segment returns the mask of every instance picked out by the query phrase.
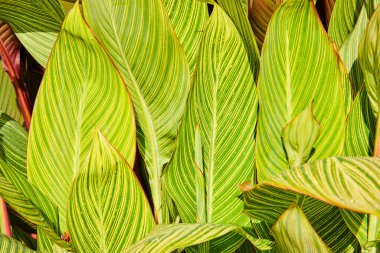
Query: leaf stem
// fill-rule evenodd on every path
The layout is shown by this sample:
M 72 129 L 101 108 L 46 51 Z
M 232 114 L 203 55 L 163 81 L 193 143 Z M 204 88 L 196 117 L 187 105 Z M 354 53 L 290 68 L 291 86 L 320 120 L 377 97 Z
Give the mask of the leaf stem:
M 11 237 L 12 237 L 12 235 L 10 223 L 8 212 L 4 199 L 0 198 L 0 202 L 2 215 L 2 231 L 6 236 Z

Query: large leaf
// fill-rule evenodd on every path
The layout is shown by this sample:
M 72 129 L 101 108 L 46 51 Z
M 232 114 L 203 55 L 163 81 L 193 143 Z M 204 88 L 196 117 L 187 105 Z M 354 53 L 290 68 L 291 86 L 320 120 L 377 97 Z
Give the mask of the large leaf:
M 228 15 L 231 19 L 236 27 L 243 41 L 248 57 L 255 80 L 257 79 L 258 74 L 260 66 L 260 55 L 259 50 L 256 43 L 255 37 L 250 25 L 247 14 L 244 7 L 240 2 L 242 0 L 217 0 L 218 3 Z
M 271 241 L 263 239 L 254 238 L 243 229 L 237 226 L 227 224 L 223 225 L 215 224 L 183 224 L 159 225 L 149 234 L 145 238 L 129 248 L 125 252 L 131 253 L 135 252 L 144 253 L 152 252 L 159 253 L 169 253 L 174 251 L 174 250 L 183 248 L 209 241 L 216 238 L 221 237 L 229 233 L 235 233 L 245 237 L 256 247 L 263 250 L 267 250 L 272 248 L 273 244 Z M 229 242 L 227 239 L 224 243 L 224 247 L 230 247 Z M 209 252 L 213 252 L 211 248 Z
M 269 22 L 272 16 L 275 11 L 280 5 L 284 0 L 250 0 L 249 11 L 249 19 L 251 26 L 256 38 L 257 44 L 260 50 L 262 48 L 266 33 Z
M 198 53 L 199 46 L 203 33 L 208 17 L 208 13 L 207 4 L 196 0 L 161 0 L 165 6 L 174 29 L 183 48 L 186 54 L 190 67 L 191 73 L 193 73 L 195 69 L 196 61 Z
M 95 132 L 95 127 L 99 128 L 130 164 L 133 164 L 135 155 L 135 131 L 133 111 L 129 96 L 125 86 L 116 69 L 94 37 L 82 18 L 78 4 L 66 18 L 52 54 L 43 79 L 35 105 L 28 143 L 28 177 L 59 209 L 60 228 L 64 231 L 66 230 L 66 216 L 67 202 L 71 184 L 75 175 L 83 163 L 91 145 Z
M 0 20 L 7 22 L 25 47 L 42 66 L 46 66 L 51 50 L 56 39 L 66 12 L 61 5 L 59 0 L 19 0 L 15 2 L 14 0 L 0 0 Z
M 251 178 L 254 164 L 254 139 L 257 111 L 257 96 L 253 76 L 243 42 L 237 30 L 231 20 L 219 6 L 215 5 L 213 12 L 205 31 L 201 46 L 193 88 L 189 98 L 184 118 L 179 133 L 178 148 L 168 169 L 167 180 L 169 192 L 173 198 L 183 221 L 189 223 L 197 222 L 196 214 L 197 206 L 196 190 L 199 184 L 196 176 L 199 172 L 199 168 L 203 167 L 204 178 L 206 187 L 206 210 L 207 222 L 220 223 L 220 224 L 231 223 L 242 225 L 248 225 L 249 221 L 247 216 L 241 215 L 242 203 L 238 198 L 239 192 L 237 185 Z M 196 141 L 196 128 L 199 122 L 200 129 L 200 140 Z M 202 158 L 196 155 L 199 151 L 199 143 L 201 143 Z M 221 247 L 218 252 L 225 250 Z M 180 177 L 181 183 L 177 182 Z
M 20 242 L 1 234 L 0 235 L 0 250 L 1 252 L 14 253 L 31 253 L 35 252 Z
M 332 252 L 324 243 L 321 238 L 317 235 L 315 231 L 300 208 L 297 206 L 291 206 L 279 219 L 272 228 L 272 234 L 275 239 L 276 244 L 275 249 L 279 252 L 308 252 L 312 253 L 327 252 Z
M 129 246 L 143 238 L 153 227 L 154 223 L 154 219 L 147 199 L 139 182 L 135 176 L 131 168 L 120 154 L 110 144 L 99 131 L 95 137 L 89 154 L 74 181 L 71 192 L 68 208 L 68 221 L 70 237 L 74 246 L 78 252 L 122 252 Z
M 327 36 L 316 15 L 314 4 L 307 0 L 287 0 L 276 12 L 271 21 L 262 51 L 261 66 L 258 87 L 260 110 L 259 114 L 256 152 L 257 166 L 257 177 L 259 182 L 267 179 L 279 172 L 288 169 L 288 164 L 281 137 L 281 130 L 298 114 L 304 110 L 314 99 L 313 108 L 314 114 L 322 129 L 320 136 L 314 146 L 314 151 L 309 160 L 314 160 L 336 155 L 341 153 L 343 146 L 345 122 L 345 112 L 343 86 L 345 82 L 341 77 L 342 70 Z
M 379 5 L 370 20 L 367 27 L 360 44 L 359 52 L 359 56 L 360 66 L 362 67 L 365 83 L 366 90 L 368 94 L 372 108 L 375 114 L 378 115 L 379 108 L 380 102 L 380 90 L 379 86 L 380 82 L 380 5 Z
M 172 28 L 163 4 L 158 0 L 135 0 L 131 1 L 109 0 L 99 0 L 95 1 L 83 0 L 83 6 L 86 19 L 115 62 L 128 86 L 136 112 L 137 132 L 139 150 L 147 168 L 154 206 L 155 218 L 158 223 L 163 223 L 162 210 L 166 207 L 162 205 L 161 186 L 161 176 L 163 167 L 170 159 L 175 146 L 175 139 L 179 122 L 182 117 L 190 85 L 190 71 L 185 54 Z

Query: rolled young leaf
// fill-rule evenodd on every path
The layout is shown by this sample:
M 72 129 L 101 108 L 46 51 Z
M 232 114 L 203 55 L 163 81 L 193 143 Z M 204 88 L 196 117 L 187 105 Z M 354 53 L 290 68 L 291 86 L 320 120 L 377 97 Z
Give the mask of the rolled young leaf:
M 0 12 L 0 20 L 7 22 L 25 47 L 37 61 L 40 64 L 45 67 L 52 48 L 63 21 L 66 13 L 59 0 L 20 0 L 16 1 L 10 0 L 0 0 L 1 11 Z
M 115 67 L 96 40 L 81 16 L 79 5 L 76 5 L 67 16 L 49 61 L 36 101 L 29 137 L 27 158 L 28 162 L 28 177 L 33 184 L 58 206 L 61 231 L 66 231 L 66 211 L 70 188 L 75 175 L 83 163 L 87 154 L 90 149 L 94 134 L 93 128 L 97 126 L 132 166 L 135 158 L 135 130 L 133 110 L 127 89 Z
M 146 237 L 126 250 L 125 253 L 147 253 L 151 252 L 160 253 L 169 253 L 181 248 L 187 247 L 198 244 L 203 243 L 230 233 L 237 233 L 246 237 L 256 248 L 263 250 L 268 250 L 272 248 L 273 244 L 271 241 L 263 239 L 254 238 L 243 229 L 235 225 L 227 224 L 219 225 L 221 224 L 187 224 L 183 223 L 179 224 L 159 225 Z M 228 241 L 226 241 L 226 247 L 228 247 Z
M 142 188 L 128 163 L 98 130 L 97 130 L 89 153 L 73 183 L 70 196 L 68 208 L 68 222 L 71 241 L 77 252 L 122 252 L 145 236 L 154 227 L 154 219 L 147 199 Z
M 126 83 L 130 92 L 136 113 L 137 134 L 139 151 L 144 160 L 149 176 L 149 181 L 154 206 L 156 222 L 160 223 L 164 221 L 161 191 L 161 178 L 164 165 L 169 161 L 174 150 L 178 124 L 182 117 L 190 85 L 190 71 L 186 56 L 173 30 L 163 4 L 160 0 L 134 0 L 130 1 L 110 0 L 83 0 L 84 14 L 87 21 L 114 61 Z
M 318 18 L 313 2 L 308 0 L 289 0 L 284 2 L 272 18 L 263 48 L 258 86 L 260 109 L 258 123 L 256 152 L 257 180 L 261 182 L 288 168 L 288 164 L 285 151 L 282 144 L 281 131 L 294 117 L 301 112 L 313 101 L 313 112 L 322 129 L 320 136 L 314 146 L 314 151 L 309 160 L 315 160 L 341 154 L 343 148 L 345 124 L 345 110 L 343 86 L 343 80 L 341 76 L 341 67 L 331 44 Z

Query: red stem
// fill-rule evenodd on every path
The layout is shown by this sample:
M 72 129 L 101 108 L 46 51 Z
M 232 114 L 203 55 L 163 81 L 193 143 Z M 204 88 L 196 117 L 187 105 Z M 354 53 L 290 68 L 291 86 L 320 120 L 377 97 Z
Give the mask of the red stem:
M 8 212 L 5 201 L 1 198 L 0 199 L 0 203 L 2 211 L 3 217 L 2 223 L 5 236 L 12 237 L 11 227 L 9 217 Z

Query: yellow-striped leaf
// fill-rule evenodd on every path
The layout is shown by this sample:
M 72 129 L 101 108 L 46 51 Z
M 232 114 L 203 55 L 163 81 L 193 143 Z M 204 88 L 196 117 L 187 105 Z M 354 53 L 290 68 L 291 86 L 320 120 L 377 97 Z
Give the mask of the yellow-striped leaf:
M 302 111 L 313 101 L 313 108 L 316 119 L 320 123 L 322 131 L 314 146 L 314 151 L 309 160 L 319 159 L 340 154 L 343 148 L 345 123 L 345 109 L 343 86 L 344 82 L 341 77 L 341 68 L 334 51 L 325 32 L 318 19 L 314 4 L 308 0 L 287 0 L 278 10 L 273 17 L 269 26 L 262 52 L 261 65 L 258 86 L 260 109 L 258 122 L 256 154 L 257 170 L 257 176 L 259 183 L 288 168 L 288 164 L 281 138 L 281 130 L 298 114 Z
M 272 248 L 273 244 L 271 241 L 263 239 L 254 238 L 243 229 L 235 225 L 225 224 L 226 225 L 214 224 L 187 224 L 183 223 L 181 224 L 159 225 L 146 237 L 126 250 L 125 253 L 147 253 L 151 252 L 160 253 L 169 253 L 179 249 L 206 242 L 230 233 L 234 233 L 239 234 L 245 237 L 257 248 L 263 250 L 268 250 Z M 227 239 L 224 243 L 224 248 L 229 247 L 229 242 Z M 211 248 L 209 252 L 215 252 Z
M 147 168 L 154 206 L 156 222 L 163 223 L 162 210 L 166 207 L 162 205 L 161 186 L 161 179 L 163 167 L 171 158 L 175 145 L 175 139 L 178 127 L 178 123 L 182 117 L 190 85 L 190 71 L 185 54 L 171 26 L 170 21 L 163 5 L 160 0 L 135 0 L 131 1 L 109 0 L 98 0 L 94 1 L 84 0 L 83 5 L 86 19 L 109 53 L 120 71 L 130 91 L 136 114 L 137 133 L 139 150 Z
M 1 234 L 0 235 L 0 250 L 1 252 L 12 253 L 32 253 L 37 251 L 32 250 L 19 241 Z
M 46 66 L 50 53 L 65 16 L 65 10 L 61 5 L 59 0 L 0 0 L 0 20 L 9 23 L 12 29 L 21 42 L 32 56 L 43 66 Z
M 198 53 L 199 46 L 204 30 L 207 20 L 209 16 L 208 13 L 207 4 L 196 0 L 161 0 L 165 6 L 175 32 L 186 54 L 190 67 L 191 73 L 193 73 L 195 69 L 196 61 Z
M 178 147 L 166 174 L 169 192 L 175 202 L 183 222 L 190 223 L 196 223 L 197 206 L 196 190 L 197 186 L 195 174 L 198 169 L 195 165 L 203 166 L 204 177 L 206 188 L 206 204 L 207 222 L 220 223 L 232 223 L 240 225 L 249 225 L 249 218 L 241 213 L 242 203 L 238 198 L 239 192 L 237 185 L 251 178 L 254 165 L 254 139 L 257 111 L 257 96 L 253 76 L 243 42 L 232 21 L 220 7 L 215 4 L 212 16 L 209 20 L 201 45 L 197 69 L 192 91 L 188 100 L 187 108 L 179 132 Z M 239 246 L 242 242 L 240 237 L 231 238 L 230 246 Z M 202 146 L 202 161 L 194 155 L 199 152 L 199 142 Z M 199 122 L 200 129 L 200 140 L 196 140 L 196 128 Z M 222 248 L 215 248 L 216 252 L 224 252 L 223 244 L 219 244 Z M 182 180 L 178 184 L 178 178 Z
M 378 113 L 380 101 L 380 86 L 379 88 L 380 80 L 380 4 L 374 13 L 371 18 L 368 24 L 365 32 L 361 41 L 359 49 L 359 59 L 361 67 L 363 71 L 365 87 L 369 97 L 372 108 L 376 116 Z
M 60 230 L 66 231 L 66 216 L 67 202 L 71 185 L 74 177 L 83 163 L 91 145 L 95 132 L 93 127 L 98 127 L 129 163 L 133 164 L 135 156 L 135 131 L 133 110 L 126 87 L 114 66 L 94 37 L 81 16 L 79 5 L 76 5 L 66 18 L 47 67 L 37 98 L 34 110 L 28 145 L 28 176 L 31 182 L 47 196 L 59 209 Z
M 341 213 L 344 220 L 348 227 L 355 236 L 359 242 L 362 248 L 365 247 L 366 244 L 368 240 L 368 215 L 354 212 L 349 210 L 341 209 Z
M 313 253 L 332 252 L 332 250 L 327 247 L 322 240 L 317 234 L 307 219 L 305 215 L 302 211 L 298 206 L 294 205 L 289 208 L 279 219 L 274 225 L 271 230 L 272 234 L 275 239 L 275 250 L 279 252 L 308 252 Z
M 95 253 L 112 252 L 123 252 L 127 248 L 141 239 L 153 228 L 154 220 L 149 203 L 144 193 L 142 188 L 129 165 L 118 152 L 98 130 L 93 141 L 92 147 L 84 163 L 74 181 L 70 196 L 68 208 L 68 223 L 71 240 L 77 252 L 91 252 Z

